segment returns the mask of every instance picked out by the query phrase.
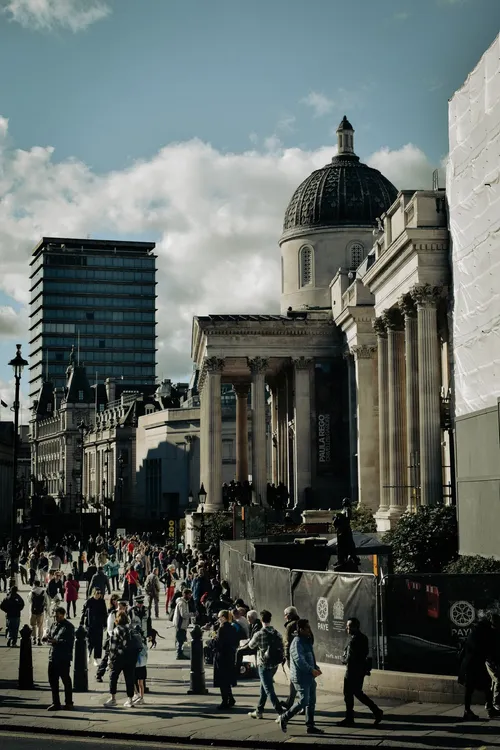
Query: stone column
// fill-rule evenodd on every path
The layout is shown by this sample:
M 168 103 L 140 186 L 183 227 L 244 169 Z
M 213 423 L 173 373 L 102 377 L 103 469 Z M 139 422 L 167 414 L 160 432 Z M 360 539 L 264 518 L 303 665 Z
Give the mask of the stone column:
M 380 496 L 379 509 L 377 515 L 378 525 L 381 531 L 385 531 L 388 527 L 385 522 L 389 506 L 390 467 L 389 462 L 389 409 L 388 372 L 388 344 L 387 329 L 383 320 L 380 316 L 373 321 L 373 327 L 377 337 L 378 388 L 379 412 L 379 492 Z
M 288 432 L 286 412 L 286 382 L 284 376 L 281 375 L 278 390 L 278 479 L 278 483 L 287 483 L 287 458 Z
M 205 512 L 213 512 L 222 508 L 222 444 L 221 431 L 222 427 L 221 412 L 221 375 L 224 365 L 224 360 L 214 357 L 205 359 L 201 379 L 201 422 L 200 426 L 201 454 L 200 479 L 207 493 Z
M 265 376 L 268 360 L 260 357 L 256 357 L 247 361 L 252 375 L 252 482 L 257 503 L 265 506 L 267 491 L 266 442 L 266 417 Z
M 242 384 L 238 384 L 232 385 L 236 395 L 236 481 L 243 482 L 248 481 L 248 411 L 247 407 L 250 385 L 246 383 Z
M 388 377 L 389 399 L 389 429 L 390 503 L 389 512 L 391 520 L 395 520 L 406 510 L 407 487 L 406 424 L 405 373 L 405 362 L 404 358 L 405 348 L 404 321 L 403 316 L 399 308 L 390 308 L 383 315 L 388 331 Z
M 276 384 L 270 387 L 271 393 L 271 482 L 277 485 L 278 483 L 278 463 L 279 459 L 278 454 L 278 390 Z
M 441 368 L 437 324 L 437 305 L 443 291 L 441 287 L 433 287 L 428 284 L 412 288 L 411 293 L 417 305 L 418 325 L 419 398 L 420 442 L 420 469 L 421 505 L 434 505 L 442 502 L 443 494 L 441 434 L 440 402 Z
M 377 433 L 377 423 L 375 411 L 376 395 L 375 389 L 376 375 L 375 371 L 377 350 L 375 345 L 358 345 L 351 348 L 355 359 L 357 426 L 357 445 L 358 493 L 359 503 L 369 508 L 375 513 L 379 509 L 380 495 L 379 446 L 379 439 Z
M 405 329 L 406 388 L 407 449 L 408 466 L 407 475 L 408 492 L 407 496 L 408 508 L 416 508 L 419 502 L 420 475 L 419 477 L 420 449 L 419 416 L 419 392 L 418 347 L 418 332 L 417 311 L 413 299 L 410 294 L 405 294 L 399 301 L 399 305 L 404 315 Z
M 294 492 L 294 507 L 302 508 L 306 506 L 306 490 L 311 491 L 311 467 L 312 463 L 311 456 L 312 447 L 311 434 L 311 389 L 310 385 L 312 359 L 301 357 L 293 360 L 295 381 L 294 425 L 295 429 L 294 452 L 294 467 L 295 471 Z

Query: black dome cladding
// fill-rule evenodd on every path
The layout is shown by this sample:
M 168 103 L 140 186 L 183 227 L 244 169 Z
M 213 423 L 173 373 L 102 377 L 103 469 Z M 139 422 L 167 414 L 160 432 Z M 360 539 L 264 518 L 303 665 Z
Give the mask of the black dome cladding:
M 375 226 L 377 217 L 381 216 L 396 199 L 398 191 L 394 185 L 377 170 L 360 162 L 359 157 L 353 154 L 338 154 L 330 163 L 315 171 L 301 183 L 293 195 L 285 214 L 282 240 L 294 235 L 303 229 L 315 229 L 344 226 Z

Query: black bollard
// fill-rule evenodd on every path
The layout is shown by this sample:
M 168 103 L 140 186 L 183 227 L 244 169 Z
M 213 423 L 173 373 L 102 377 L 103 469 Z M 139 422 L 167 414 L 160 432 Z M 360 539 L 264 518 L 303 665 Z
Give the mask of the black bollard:
M 191 632 L 192 641 L 191 646 L 191 660 L 190 683 L 190 688 L 187 692 L 191 695 L 204 695 L 208 694 L 205 682 L 205 678 L 202 631 L 199 625 L 195 625 Z
M 74 665 L 73 688 L 74 692 L 88 692 L 88 671 L 86 630 L 81 624 L 76 631 L 75 636 Z
M 18 688 L 21 690 L 29 690 L 34 688 L 33 675 L 32 645 L 31 638 L 32 630 L 26 623 L 20 632 L 21 637 L 19 667 L 18 678 Z

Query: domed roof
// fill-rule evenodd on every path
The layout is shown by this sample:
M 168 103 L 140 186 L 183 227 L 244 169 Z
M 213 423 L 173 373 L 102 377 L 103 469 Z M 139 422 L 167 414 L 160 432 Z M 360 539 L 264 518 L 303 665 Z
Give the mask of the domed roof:
M 338 153 L 329 164 L 315 171 L 301 183 L 293 195 L 285 214 L 282 239 L 286 239 L 300 233 L 304 230 L 346 226 L 375 226 L 377 217 L 381 216 L 396 199 L 398 191 L 394 185 L 377 170 L 360 162 L 353 149 L 353 129 L 345 115 L 337 131 L 339 144 Z

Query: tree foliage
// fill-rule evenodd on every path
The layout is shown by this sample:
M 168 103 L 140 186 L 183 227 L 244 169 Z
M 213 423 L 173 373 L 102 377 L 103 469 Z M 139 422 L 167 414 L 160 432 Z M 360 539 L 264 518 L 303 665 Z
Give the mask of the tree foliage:
M 205 514 L 205 520 L 204 518 L 205 528 L 205 543 L 218 547 L 221 540 L 229 540 L 233 538 L 233 525 L 232 518 L 228 516 L 225 512 L 221 511 L 215 513 Z
M 458 558 L 447 565 L 444 572 L 451 574 L 463 574 L 500 573 L 500 561 L 490 557 L 460 555 Z
M 363 505 L 359 504 L 352 510 L 351 526 L 352 530 L 364 533 L 376 533 L 377 529 L 376 522 L 372 512 L 369 508 Z
M 420 506 L 416 512 L 405 512 L 401 517 L 395 527 L 384 535 L 384 542 L 391 544 L 394 558 L 394 569 L 396 573 L 435 573 L 442 572 L 447 565 L 456 560 L 458 556 L 458 528 L 455 508 L 451 506 Z

